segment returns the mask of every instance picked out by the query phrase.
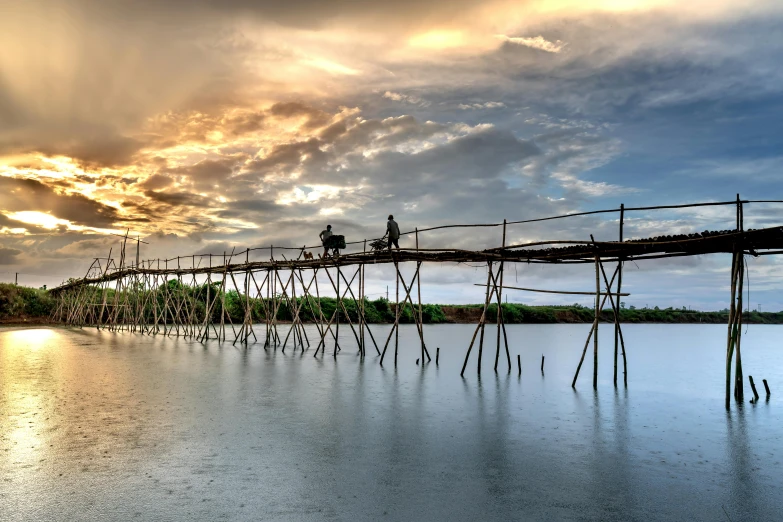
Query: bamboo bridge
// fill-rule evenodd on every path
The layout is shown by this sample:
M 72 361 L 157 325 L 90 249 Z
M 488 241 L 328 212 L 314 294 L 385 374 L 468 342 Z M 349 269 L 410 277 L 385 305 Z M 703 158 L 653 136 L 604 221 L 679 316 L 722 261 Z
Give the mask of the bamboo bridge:
M 721 253 L 732 254 L 730 297 L 726 360 L 726 405 L 728 409 L 732 393 L 739 402 L 744 398 L 741 353 L 742 297 L 747 255 L 757 256 L 783 254 L 783 227 L 744 230 L 744 207 L 754 203 L 783 203 L 783 201 L 739 199 L 733 201 L 612 209 L 490 224 L 438 226 L 404 233 L 416 239 L 414 248 L 367 250 L 368 239 L 347 244 L 360 251 L 313 259 L 308 250 L 318 250 L 322 246 L 249 248 L 240 252 L 180 256 L 172 259 L 140 260 L 140 241 L 124 235 L 118 259 L 109 256 L 95 259 L 83 278 L 73 279 L 50 291 L 58 300 L 51 319 L 73 326 L 185 337 L 204 342 L 211 339 L 249 345 L 263 342 L 264 350 L 280 346 L 284 350 L 289 341 L 304 352 L 311 346 L 302 318 L 308 313 L 320 337 L 313 356 L 323 355 L 333 341 L 332 356 L 340 352 L 339 333 L 341 322 L 349 327 L 362 359 L 371 345 L 383 366 L 388 349 L 393 342 L 395 366 L 399 348 L 399 325 L 404 308 L 411 311 L 420 342 L 422 364 L 432 359 L 425 342 L 420 270 L 423 263 L 478 263 L 487 267 L 483 310 L 468 346 L 461 374 L 466 370 L 473 349 L 477 345 L 477 370 L 480 374 L 489 306 L 497 302 L 494 371 L 498 371 L 502 352 L 509 372 L 513 369 L 501 303 L 504 289 L 595 296 L 595 314 L 571 386 L 575 386 L 591 341 L 593 345 L 593 387 L 598 385 L 598 325 L 601 313 L 608 301 L 614 321 L 614 383 L 617 387 L 619 356 L 623 365 L 623 383 L 627 386 L 627 360 L 619 313 L 622 284 L 624 262 Z M 628 212 L 704 207 L 736 206 L 736 224 L 734 229 L 627 240 L 623 237 L 624 219 Z M 507 226 L 599 214 L 618 214 L 618 241 L 559 240 L 506 244 Z M 595 266 L 595 292 L 572 292 L 504 286 L 504 271 L 508 263 L 591 264 Z M 391 264 L 396 270 L 394 321 L 385 339 L 375 339 L 366 318 L 365 269 L 368 264 Z M 418 248 L 421 233 L 454 228 L 495 228 L 501 231 L 501 246 L 480 250 Z M 327 292 L 336 296 L 336 306 L 330 314 L 324 311 L 318 281 L 318 273 L 325 274 L 330 286 Z M 228 312 L 227 295 L 241 308 L 242 321 L 236 325 Z M 407 282 L 399 267 L 407 262 L 416 268 Z M 136 262 L 131 261 L 127 251 L 128 241 L 136 241 Z M 285 308 L 292 320 L 283 323 L 277 318 Z M 269 251 L 268 260 L 250 260 L 261 253 Z M 612 265 L 611 276 L 604 265 Z

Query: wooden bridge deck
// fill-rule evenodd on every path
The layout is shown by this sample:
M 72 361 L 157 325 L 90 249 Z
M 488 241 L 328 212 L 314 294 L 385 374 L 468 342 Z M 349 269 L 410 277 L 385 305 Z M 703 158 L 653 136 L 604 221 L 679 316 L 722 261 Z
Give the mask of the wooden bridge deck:
M 739 232 L 735 230 L 713 231 L 684 235 L 664 236 L 616 242 L 570 241 L 543 241 L 474 251 L 458 249 L 417 249 L 403 248 L 391 251 L 347 253 L 334 257 L 307 259 L 290 259 L 233 263 L 185 268 L 159 268 L 143 262 L 138 267 L 133 266 L 109 272 L 102 276 L 75 280 L 52 289 L 56 293 L 83 285 L 89 285 L 114 280 L 135 274 L 156 275 L 220 274 L 231 272 L 262 271 L 273 269 L 309 269 L 338 266 L 342 267 L 369 264 L 417 262 L 436 263 L 484 263 L 491 262 L 560 263 L 594 263 L 596 256 L 603 262 L 622 260 L 640 260 L 722 253 L 732 253 L 738 250 L 754 255 L 768 251 L 783 250 L 783 226 Z M 231 257 L 240 257 L 244 252 Z

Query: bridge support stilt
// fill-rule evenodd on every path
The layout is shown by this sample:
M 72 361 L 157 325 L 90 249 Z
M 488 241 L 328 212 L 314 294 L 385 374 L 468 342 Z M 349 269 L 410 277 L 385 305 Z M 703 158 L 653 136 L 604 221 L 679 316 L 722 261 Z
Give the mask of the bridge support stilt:
M 615 387 L 617 387 L 618 359 L 618 342 L 621 336 L 620 321 L 620 310 L 622 307 L 620 301 L 621 298 L 618 294 L 615 318 L 614 347 L 614 369 L 613 382 Z M 623 257 L 618 257 L 618 268 L 617 293 L 620 294 L 622 290 Z M 624 241 L 623 233 L 624 221 L 624 215 L 625 209 L 624 204 L 620 204 L 619 231 L 619 243 Z M 627 386 L 627 372 L 625 351 L 623 342 L 623 349 L 622 353 L 624 370 L 623 375 L 624 386 Z
M 504 317 L 504 313 L 502 305 L 502 294 L 504 270 L 504 262 L 501 260 L 499 270 L 499 281 L 496 286 L 497 304 L 497 316 L 496 320 L 497 328 L 497 339 L 495 361 L 493 370 L 497 373 L 500 352 L 501 332 L 503 337 L 508 366 L 508 373 L 511 373 L 511 361 L 506 332 Z M 505 248 L 506 242 L 506 229 L 507 223 L 504 218 L 503 227 L 501 248 Z
M 460 375 L 463 376 L 473 347 L 477 336 L 480 332 L 477 368 L 477 372 L 481 374 L 481 367 L 483 347 L 484 330 L 486 322 L 488 308 L 494 296 L 496 296 L 500 304 L 500 290 L 498 282 L 500 279 L 500 267 L 497 275 L 493 272 L 493 265 L 492 261 L 488 261 L 487 266 L 487 276 L 486 291 L 483 309 L 479 321 L 468 348 Z
M 594 339 L 595 334 L 598 327 L 598 310 L 602 309 L 610 295 L 612 286 L 619 272 L 619 265 L 615 270 L 611 279 L 607 284 L 606 282 L 607 291 L 602 296 L 600 302 L 596 300 L 596 312 L 594 316 L 594 320 L 588 333 L 581 357 L 572 382 L 572 387 L 575 387 L 586 353 L 588 347 L 591 339 Z M 597 288 L 596 298 L 600 295 L 600 288 Z M 599 262 L 596 268 L 600 270 L 601 266 Z

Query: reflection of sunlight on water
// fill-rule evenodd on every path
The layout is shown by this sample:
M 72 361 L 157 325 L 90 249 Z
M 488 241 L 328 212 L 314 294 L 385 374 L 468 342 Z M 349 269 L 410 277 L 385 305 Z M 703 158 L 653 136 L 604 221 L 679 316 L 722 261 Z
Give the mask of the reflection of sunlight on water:
M 48 348 L 54 346 L 54 339 L 59 335 L 54 330 L 48 329 L 21 329 L 19 330 L 13 330 L 5 333 L 4 338 L 8 348 L 29 348 L 33 349 Z
M 46 449 L 43 438 L 46 408 L 45 386 L 41 381 L 41 369 L 49 365 L 46 354 L 50 348 L 56 346 L 58 333 L 49 329 L 20 329 L 0 333 L 0 343 L 4 349 L 0 353 L 0 398 L 6 418 L 0 432 L 10 462 L 23 466 L 35 465 L 46 457 L 39 452 Z
M 32 464 L 41 459 L 41 454 L 36 454 L 36 448 L 40 448 L 43 442 L 41 438 L 41 426 L 32 421 L 27 420 L 33 412 L 39 412 L 42 408 L 41 399 L 38 394 L 32 394 L 33 390 L 21 387 L 13 390 L 8 397 L 11 407 L 15 412 L 15 423 L 9 423 L 8 431 L 5 435 L 9 444 L 10 461 L 24 465 Z

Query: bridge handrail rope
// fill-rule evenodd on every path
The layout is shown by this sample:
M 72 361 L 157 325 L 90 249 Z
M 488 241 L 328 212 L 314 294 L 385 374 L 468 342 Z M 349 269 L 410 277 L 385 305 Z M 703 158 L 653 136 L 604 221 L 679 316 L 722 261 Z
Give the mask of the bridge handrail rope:
M 758 204 L 783 203 L 783 200 L 734 200 L 730 201 L 707 202 L 669 205 L 644 206 L 605 209 L 571 213 L 545 217 L 511 221 L 506 221 L 505 225 L 525 224 L 592 215 L 626 212 L 693 208 L 715 206 L 735 206 L 739 204 Z M 242 255 L 249 256 L 251 252 L 273 250 L 301 252 L 308 250 L 322 248 L 318 245 L 298 247 L 273 245 L 261 247 L 248 248 L 240 252 L 217 254 L 211 253 L 194 254 L 159 260 L 164 263 L 187 259 L 194 260 L 198 258 L 198 264 L 188 268 L 183 267 L 180 271 L 204 270 L 201 266 L 201 260 L 211 256 L 223 256 L 227 265 L 231 265 L 234 257 L 238 257 Z M 480 252 L 490 253 L 499 251 L 523 249 L 535 246 L 560 245 L 586 245 L 594 242 L 581 240 L 551 240 L 509 245 L 502 247 L 496 247 L 480 250 Z M 498 223 L 464 224 L 441 225 L 403 232 L 400 236 L 413 235 L 419 233 L 441 230 L 464 228 L 485 228 L 504 227 L 504 222 Z M 444 249 L 400 248 L 400 252 L 415 252 L 466 253 L 474 251 L 460 249 Z M 363 239 L 356 241 L 346 242 L 346 245 L 362 245 L 373 239 Z M 285 258 L 281 260 L 272 258 L 272 262 L 285 264 L 294 260 Z M 112 234 L 122 237 L 147 244 L 139 238 L 134 238 L 127 235 Z M 619 242 L 597 242 L 596 245 L 613 245 Z M 139 270 L 134 264 L 126 265 L 125 269 Z M 143 271 L 145 262 L 140 262 L 140 266 Z M 642 242 L 634 242 L 639 245 L 650 244 Z M 360 252 L 350 255 L 359 255 L 368 252 Z M 117 266 L 113 271 L 120 270 Z
M 730 201 L 710 202 L 670 205 L 630 207 L 596 210 L 545 217 L 511 221 L 507 221 L 505 225 L 523 224 L 563 219 L 573 217 L 612 213 L 640 211 L 691 208 L 710 206 L 737 206 L 737 200 Z M 482 228 L 503 227 L 503 222 L 498 223 L 472 224 L 461 224 L 441 225 L 418 229 L 419 233 L 439 230 L 459 228 Z M 228 255 L 229 259 L 238 256 L 242 253 L 247 253 L 275 249 L 289 251 L 298 251 L 321 248 L 323 245 L 316 245 L 300 247 L 282 246 L 269 246 L 249 248 L 233 255 Z M 739 200 L 742 204 L 765 203 L 783 203 L 783 200 Z M 346 245 L 359 245 L 379 238 L 368 238 L 356 241 L 346 242 Z M 204 253 L 194 255 L 200 258 L 211 256 L 219 256 L 224 254 Z M 187 255 L 160 260 L 166 262 L 193 256 Z M 401 236 L 415 234 L 416 230 L 401 232 Z M 579 244 L 579 241 L 565 241 L 565 243 Z M 509 246 L 505 248 L 517 248 L 514 246 Z M 425 249 L 418 249 L 419 252 Z

